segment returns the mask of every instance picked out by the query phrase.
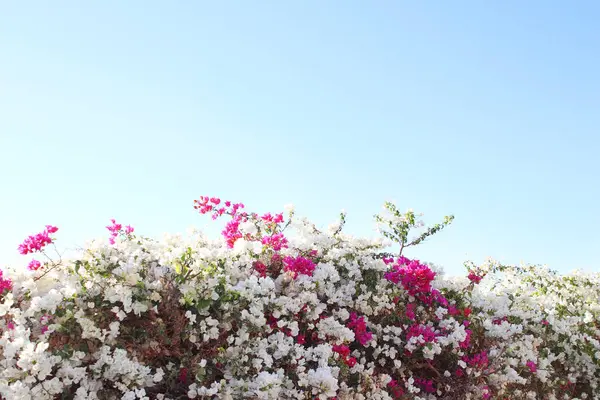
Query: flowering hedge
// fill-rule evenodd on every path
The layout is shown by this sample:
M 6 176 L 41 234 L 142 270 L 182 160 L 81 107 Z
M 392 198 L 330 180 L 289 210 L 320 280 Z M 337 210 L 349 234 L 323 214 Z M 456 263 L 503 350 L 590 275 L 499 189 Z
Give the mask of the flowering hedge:
M 220 240 L 210 240 L 197 231 L 188 237 L 168 236 L 161 242 L 135 235 L 133 228 L 111 221 L 108 240 L 94 241 L 74 259 L 64 260 L 49 257 L 58 229 L 52 225 L 26 239 L 18 248 L 23 255 L 38 254 L 46 260 L 31 259 L 27 268 L 6 268 L 0 272 L 0 397 L 4 399 L 181 399 L 185 398 L 264 399 L 598 399 L 600 378 L 600 278 L 598 274 L 560 276 L 539 266 L 507 267 L 491 261 L 479 266 L 467 262 L 467 277 L 446 277 L 434 266 L 402 256 L 404 249 L 416 245 L 452 222 L 452 216 L 409 240 L 413 231 L 422 225 L 412 211 L 400 213 L 394 205 L 386 202 L 384 214 L 375 217 L 382 227 L 381 240 L 356 239 L 343 233 L 345 215 L 325 233 L 293 213 L 261 215 L 244 211 L 244 205 L 201 196 L 193 205 L 202 214 L 228 218 Z M 393 243 L 400 248 L 393 254 L 384 252 Z

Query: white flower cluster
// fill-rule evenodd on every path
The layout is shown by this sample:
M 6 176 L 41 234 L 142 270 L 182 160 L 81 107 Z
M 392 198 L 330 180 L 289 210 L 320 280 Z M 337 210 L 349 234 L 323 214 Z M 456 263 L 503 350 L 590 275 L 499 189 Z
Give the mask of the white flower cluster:
M 196 233 L 188 238 L 170 236 L 161 241 L 131 236 L 112 245 L 102 241 L 94 242 L 76 258 L 47 271 L 6 270 L 3 275 L 12 279 L 12 288 L 0 296 L 0 397 L 7 400 L 36 399 L 178 399 L 182 398 L 259 399 L 464 399 L 495 398 L 526 399 L 600 399 L 600 275 L 578 273 L 562 277 L 540 267 L 481 266 L 487 277 L 476 284 L 465 278 L 450 278 L 439 273 L 425 289 L 439 297 L 427 297 L 420 291 L 424 264 L 409 281 L 402 269 L 399 282 L 386 275 L 395 265 L 382 257 L 382 242 L 358 239 L 339 233 L 338 225 L 327 234 L 305 220 L 291 220 L 287 246 L 276 251 L 250 238 L 265 230 L 260 221 L 243 223 L 240 230 L 243 234 L 230 249 L 223 240 L 211 241 Z

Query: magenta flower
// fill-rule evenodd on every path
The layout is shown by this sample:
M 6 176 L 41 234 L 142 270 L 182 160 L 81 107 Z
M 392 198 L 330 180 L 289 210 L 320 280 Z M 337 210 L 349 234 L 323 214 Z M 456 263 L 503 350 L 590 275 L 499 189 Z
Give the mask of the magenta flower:
M 300 274 L 312 276 L 316 266 L 312 260 L 299 256 L 295 258 L 290 256 L 288 256 L 283 259 L 284 265 L 285 270 L 293 272 L 294 279 Z
M 105 227 L 109 230 L 110 234 L 109 242 L 112 246 L 116 243 L 115 238 L 120 234 L 125 235 L 129 235 L 133 233 L 134 229 L 134 228 L 129 225 L 126 226 L 124 230 L 123 229 L 122 224 L 117 223 L 115 219 L 111 219 L 111 225 Z
M 46 225 L 46 229 L 44 231 L 34 235 L 32 235 L 25 239 L 23 243 L 18 246 L 19 253 L 23 255 L 39 251 L 48 244 L 52 243 L 53 239 L 49 235 L 55 233 L 59 230 L 56 226 Z
M 37 260 L 33 259 L 33 261 L 32 259 L 28 265 L 28 269 L 32 271 L 35 271 L 41 268 L 41 263 Z
M 347 327 L 353 330 L 355 334 L 355 338 L 362 346 L 366 345 L 372 338 L 372 333 L 367 330 L 366 321 L 365 323 L 364 317 L 358 317 L 356 313 L 352 313 L 350 316 L 350 320 Z
M 478 275 L 473 272 L 470 272 L 468 276 L 468 279 L 472 282 L 478 285 L 483 278 L 483 277 Z
M 535 373 L 537 370 L 537 365 L 533 360 L 532 362 L 531 360 L 527 362 L 526 365 L 529 369 L 531 373 Z
M 11 280 L 7 278 L 3 278 L 3 272 L 4 271 L 0 270 L 0 295 L 4 293 L 5 290 L 11 290 L 12 288 L 12 282 Z
M 281 232 L 270 236 L 266 236 L 262 238 L 262 244 L 271 248 L 276 251 L 280 251 L 283 248 L 287 248 L 288 246 L 288 241 Z

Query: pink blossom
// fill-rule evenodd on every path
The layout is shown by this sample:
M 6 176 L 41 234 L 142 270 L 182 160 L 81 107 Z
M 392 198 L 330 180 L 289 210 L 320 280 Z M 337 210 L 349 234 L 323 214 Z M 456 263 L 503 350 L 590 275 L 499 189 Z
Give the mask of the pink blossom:
M 483 277 L 478 275 L 471 271 L 468 276 L 468 279 L 472 282 L 478 285 L 483 278 Z
M 265 264 L 259 261 L 255 261 L 253 264 L 253 268 L 258 272 L 261 277 L 266 277 L 267 267 Z
M 489 365 L 489 361 L 488 356 L 486 351 L 482 351 L 471 356 L 464 356 L 463 355 L 462 360 L 466 362 L 470 367 L 482 369 L 486 368 Z
M 414 380 L 416 385 L 420 386 L 425 392 L 430 393 L 435 393 L 436 391 L 433 385 L 433 381 L 428 379 L 416 378 Z
M 408 342 L 412 338 L 422 336 L 423 340 L 427 343 L 435 342 L 437 336 L 433 328 L 429 326 L 418 324 L 414 324 L 410 326 L 407 332 L 406 339 Z
M 367 331 L 366 321 L 365 323 L 364 317 L 358 317 L 356 313 L 352 313 L 350 316 L 350 320 L 347 327 L 353 330 L 355 334 L 355 338 L 361 345 L 365 346 L 372 338 L 372 333 Z
M 316 266 L 312 260 L 299 256 L 297 257 L 286 256 L 283 260 L 285 270 L 293 272 L 294 279 L 300 274 L 312 276 Z
M 386 279 L 396 284 L 401 284 L 406 291 L 412 296 L 414 296 L 427 303 L 431 302 L 431 296 L 434 296 L 440 292 L 434 292 L 431 283 L 435 278 L 436 274 L 427 266 L 421 263 L 417 260 L 410 260 L 405 257 L 401 256 L 396 261 L 391 270 L 384 275 Z
M 12 288 L 12 281 L 8 278 L 3 278 L 3 272 L 4 271 L 0 270 L 0 295 L 2 295 L 5 291 L 6 290 L 11 290 Z
M 461 342 L 459 344 L 460 348 L 463 349 L 467 349 L 470 345 L 470 340 L 472 332 L 470 329 L 466 329 L 465 331 L 467 335 L 465 339 Z
M 484 386 L 482 390 L 482 395 L 484 400 L 490 399 L 491 395 L 491 393 L 488 386 Z
M 58 228 L 54 226 L 50 225 L 46 225 L 46 231 L 48 234 L 52 234 L 57 232 L 58 230 Z
M 235 217 L 226 224 L 225 228 L 222 232 L 222 234 L 225 238 L 229 248 L 233 248 L 234 245 L 237 240 L 243 237 L 242 233 L 240 232 L 239 227 L 241 220 L 239 217 Z
M 341 355 L 340 356 L 344 358 L 349 356 L 350 354 L 350 348 L 346 345 L 334 345 L 333 347 L 332 345 L 332 350 L 337 353 Z
M 32 259 L 28 265 L 28 269 L 32 271 L 35 271 L 41 268 L 41 263 L 37 260 L 33 259 L 33 261 Z
M 394 399 L 399 399 L 405 394 L 404 390 L 398 383 L 395 379 L 392 379 L 387 385 Z
M 526 365 L 529 369 L 531 373 L 535 373 L 537 370 L 537 365 L 533 360 L 532 362 L 531 360 L 527 362 Z
M 24 255 L 38 251 L 41 251 L 42 248 L 51 243 L 54 239 L 50 238 L 50 234 L 56 233 L 59 229 L 57 227 L 50 225 L 46 225 L 46 229 L 44 231 L 34 235 L 32 235 L 25 239 L 24 242 L 19 245 L 18 248 L 20 254 Z
M 262 244 L 272 248 L 274 251 L 279 251 L 283 248 L 288 248 L 288 241 L 282 233 L 278 233 L 270 236 L 264 236 L 262 239 Z

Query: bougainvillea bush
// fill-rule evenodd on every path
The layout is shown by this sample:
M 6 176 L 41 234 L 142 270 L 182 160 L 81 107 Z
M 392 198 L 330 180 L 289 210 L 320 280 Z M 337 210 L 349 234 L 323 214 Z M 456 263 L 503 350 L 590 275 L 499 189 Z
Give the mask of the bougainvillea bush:
M 193 204 L 198 213 L 226 220 L 222 237 L 212 240 L 195 231 L 189 237 L 167 236 L 161 242 L 136 235 L 133 228 L 111 221 L 106 239 L 93 242 L 73 260 L 50 256 L 59 230 L 52 225 L 26 239 L 17 249 L 25 256 L 23 267 L 5 267 L 0 275 L 0 396 L 5 400 L 30 399 L 512 399 L 598 399 L 600 391 L 600 276 L 591 274 L 561 276 L 538 266 L 508 267 L 490 261 L 478 266 L 467 262 L 465 277 L 447 277 L 432 265 L 405 257 L 403 250 L 416 245 L 452 222 L 452 216 L 426 230 L 412 211 L 401 213 L 393 204 L 385 203 L 384 213 L 375 217 L 382 228 L 380 240 L 357 239 L 342 233 L 346 215 L 324 232 L 289 209 L 285 214 L 258 214 L 246 211 L 244 205 L 203 196 Z

